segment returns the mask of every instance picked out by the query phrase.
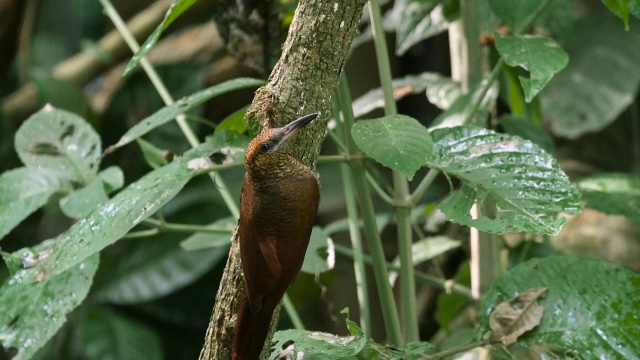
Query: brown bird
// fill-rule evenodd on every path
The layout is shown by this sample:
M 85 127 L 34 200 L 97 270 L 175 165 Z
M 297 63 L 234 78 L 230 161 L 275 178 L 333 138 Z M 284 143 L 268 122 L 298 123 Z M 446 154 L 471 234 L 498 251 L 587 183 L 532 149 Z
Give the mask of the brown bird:
M 317 117 L 317 113 L 302 117 L 281 128 L 269 129 L 259 134 L 248 146 L 245 158 L 246 173 L 242 188 L 239 228 L 240 248 L 245 285 L 236 321 L 232 355 L 233 360 L 257 360 L 264 346 L 274 312 L 285 292 L 295 279 L 303 263 L 319 201 L 319 189 L 318 180 L 315 173 L 292 156 L 283 151 L 282 146 L 291 139 L 296 132 Z

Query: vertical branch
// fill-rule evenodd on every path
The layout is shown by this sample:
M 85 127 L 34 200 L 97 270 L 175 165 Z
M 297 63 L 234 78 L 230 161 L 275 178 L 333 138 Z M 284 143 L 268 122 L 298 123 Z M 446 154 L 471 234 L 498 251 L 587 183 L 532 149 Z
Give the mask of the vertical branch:
M 331 98 L 336 86 L 351 43 L 355 35 L 365 0 L 300 0 L 279 60 L 270 75 L 268 84 L 258 90 L 247 113 L 246 119 L 257 122 L 263 129 L 283 125 L 299 116 L 320 111 L 321 115 L 312 126 L 307 126 L 289 147 L 288 151 L 306 165 L 314 168 L 331 110 Z M 213 312 L 199 359 L 222 360 L 230 358 L 230 348 L 233 338 L 233 328 L 238 305 L 238 299 L 243 288 L 243 282 L 240 261 L 237 231 L 233 236 L 229 257 L 217 295 Z M 278 314 L 273 315 L 277 320 Z
M 402 325 L 406 341 L 411 342 L 419 340 L 417 308 L 414 271 L 412 257 L 412 238 L 410 213 L 411 209 L 409 186 L 407 179 L 403 174 L 397 171 L 393 171 L 394 197 L 394 203 L 397 221 L 397 234 L 399 249 L 399 257 L 401 262 L 400 279 Z M 382 27 L 380 6 L 377 0 L 369 0 L 369 6 L 380 79 L 385 101 L 385 115 L 392 115 L 397 113 L 396 103 L 393 97 L 392 76 L 388 56 L 388 51 L 384 33 Z

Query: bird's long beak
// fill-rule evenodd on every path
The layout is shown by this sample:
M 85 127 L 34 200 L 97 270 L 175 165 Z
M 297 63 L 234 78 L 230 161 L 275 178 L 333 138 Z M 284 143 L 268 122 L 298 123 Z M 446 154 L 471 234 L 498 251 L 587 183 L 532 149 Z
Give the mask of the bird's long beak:
M 300 129 L 306 125 L 314 119 L 320 114 L 318 113 L 314 113 L 307 115 L 293 121 L 287 125 L 282 127 L 283 137 L 280 142 L 281 144 L 287 142 L 292 136 L 294 134 Z

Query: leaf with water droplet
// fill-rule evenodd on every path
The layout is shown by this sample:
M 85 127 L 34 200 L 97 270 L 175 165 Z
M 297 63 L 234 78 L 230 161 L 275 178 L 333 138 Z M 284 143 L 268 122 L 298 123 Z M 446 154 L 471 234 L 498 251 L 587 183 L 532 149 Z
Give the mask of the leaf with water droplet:
M 538 326 L 518 338 L 517 342 L 521 345 L 554 345 L 574 351 L 589 359 L 634 359 L 640 352 L 640 306 L 640 276 L 622 267 L 602 260 L 561 256 L 551 256 L 541 259 L 533 259 L 515 267 L 493 282 L 483 301 L 480 322 L 483 330 L 489 330 L 489 318 L 492 311 L 499 303 L 512 298 L 532 287 L 544 287 L 548 289 L 545 298 L 538 304 L 544 308 L 544 314 Z
M 11 277 L 0 289 L 0 303 L 2 307 L 0 314 L 0 328 L 2 332 L 0 342 L 5 348 L 14 347 L 19 350 L 15 360 L 28 359 L 52 337 L 62 326 L 66 321 L 66 316 L 84 300 L 93 282 L 93 277 L 98 266 L 99 260 L 98 254 L 90 257 L 63 273 L 34 284 L 21 284 Z
M 96 131 L 83 119 L 77 115 L 66 111 L 47 106 L 27 119 L 18 130 L 15 136 L 15 148 L 21 160 L 26 166 L 41 169 L 48 169 L 57 173 L 62 177 L 87 185 L 97 174 L 101 149 L 101 140 Z
M 196 173 L 187 166 L 188 162 L 195 158 L 206 156 L 216 148 L 210 143 L 205 143 L 185 153 L 180 159 L 147 174 L 121 191 L 113 198 L 99 206 L 86 216 L 75 223 L 66 231 L 59 235 L 56 239 L 57 245 L 48 259 L 33 268 L 21 270 L 14 277 L 15 281 L 22 282 L 30 282 L 51 277 L 64 271 L 123 237 L 129 230 L 154 213 L 175 196 Z
M 452 192 L 439 207 L 451 221 L 492 233 L 518 232 L 523 231 L 539 234 L 556 234 L 564 222 L 564 218 L 556 218 L 559 213 L 576 213 L 581 211 L 580 195 L 560 168 L 553 157 L 530 141 L 506 134 L 500 134 L 490 130 L 469 126 L 461 126 L 436 130 L 431 133 L 434 140 L 433 155 L 428 164 L 450 175 L 462 179 L 463 183 L 460 189 Z M 470 208 L 477 202 L 482 206 L 489 203 L 494 213 L 491 217 L 484 215 L 476 219 L 471 218 Z

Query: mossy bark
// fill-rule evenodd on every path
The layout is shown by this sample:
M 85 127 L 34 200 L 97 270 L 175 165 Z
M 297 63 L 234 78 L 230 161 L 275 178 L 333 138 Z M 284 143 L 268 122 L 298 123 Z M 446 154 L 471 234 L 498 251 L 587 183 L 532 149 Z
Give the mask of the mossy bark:
M 290 145 L 288 151 L 306 165 L 315 168 L 321 142 L 326 132 L 326 125 L 331 116 L 331 100 L 345 62 L 350 45 L 356 34 L 359 21 L 361 17 L 365 0 L 300 0 L 280 58 L 270 75 L 268 84 L 257 90 L 252 104 L 247 113 L 247 120 L 258 124 L 261 129 L 281 126 L 299 117 L 310 113 L 319 112 L 320 116 L 301 133 Z M 230 350 L 239 297 L 243 287 L 237 232 L 234 232 L 229 256 L 219 289 L 200 358 L 211 360 L 230 359 Z M 274 318 L 274 325 L 278 316 L 277 311 Z

